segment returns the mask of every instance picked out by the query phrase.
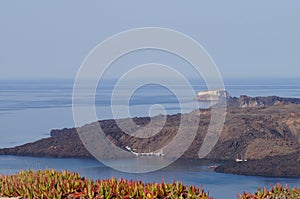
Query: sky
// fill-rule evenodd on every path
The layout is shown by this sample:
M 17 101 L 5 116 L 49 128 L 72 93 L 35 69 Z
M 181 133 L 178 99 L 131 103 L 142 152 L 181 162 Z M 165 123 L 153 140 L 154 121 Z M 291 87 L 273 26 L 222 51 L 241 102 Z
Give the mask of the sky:
M 32 78 L 45 79 L 65 78 L 74 79 L 79 68 L 84 59 L 95 46 L 110 36 L 129 29 L 144 27 L 160 27 L 173 29 L 181 32 L 193 38 L 204 47 L 217 65 L 224 78 L 243 78 L 247 77 L 274 78 L 296 78 L 300 76 L 300 1 L 296 0 L 257 0 L 247 1 L 239 0 L 217 1 L 213 0 L 207 1 L 184 1 L 168 0 L 160 1 L 156 0 L 148 1 L 133 0 L 129 1 L 80 1 L 68 0 L 64 1 L 58 0 L 47 1 L 29 0 L 25 1 L 7 0 L 0 0 L 0 79 L 28 79 Z

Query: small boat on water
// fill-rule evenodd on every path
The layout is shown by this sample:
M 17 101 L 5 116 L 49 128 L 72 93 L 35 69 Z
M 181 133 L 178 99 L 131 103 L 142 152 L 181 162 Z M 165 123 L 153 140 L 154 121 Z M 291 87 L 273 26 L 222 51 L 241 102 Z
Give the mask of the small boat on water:
M 215 169 L 219 166 L 215 165 L 212 165 L 208 167 L 211 169 Z

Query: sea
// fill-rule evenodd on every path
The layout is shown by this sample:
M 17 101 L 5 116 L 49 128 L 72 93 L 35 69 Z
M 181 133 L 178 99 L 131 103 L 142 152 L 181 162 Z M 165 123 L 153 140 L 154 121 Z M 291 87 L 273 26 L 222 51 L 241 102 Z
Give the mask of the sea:
M 292 187 L 300 185 L 300 179 L 292 178 L 274 178 L 216 173 L 209 166 L 217 163 L 202 161 L 186 161 L 180 160 L 160 170 L 142 174 L 124 173 L 108 167 L 94 159 L 66 158 L 27 157 L 13 156 L 0 156 L 0 174 L 12 174 L 25 169 L 37 169 L 54 168 L 60 170 L 68 170 L 78 172 L 82 175 L 94 179 L 103 179 L 111 177 L 142 180 L 146 182 L 159 182 L 163 179 L 168 182 L 181 181 L 185 184 L 190 185 L 202 186 L 214 199 L 229 198 L 235 198 L 239 193 L 256 191 L 258 187 L 268 187 L 277 183 L 286 184 Z M 49 137 L 51 129 L 71 128 L 75 126 L 72 109 L 72 97 L 74 80 L 0 80 L 0 148 L 11 147 Z M 136 88 L 134 81 L 124 85 L 113 105 L 125 108 L 127 112 L 116 117 L 113 113 L 111 97 L 114 91 L 116 80 L 108 79 L 99 83 L 95 93 L 95 103 L 97 119 L 152 116 L 160 114 L 167 114 L 186 113 L 190 111 L 189 105 L 195 105 L 195 99 L 188 96 L 179 99 L 173 91 L 164 86 L 153 84 L 143 85 L 132 91 L 132 88 Z M 225 88 L 231 96 L 247 95 L 252 96 L 275 96 L 300 98 L 300 79 L 287 79 L 281 78 L 273 79 L 264 78 L 257 79 L 233 78 L 224 80 Z M 194 93 L 208 89 L 204 81 L 192 79 L 189 82 Z M 169 83 L 184 97 L 187 89 L 174 81 Z M 125 165 L 128 159 L 111 160 L 110 164 Z M 204 108 L 210 106 L 208 102 L 198 103 L 199 108 Z M 128 91 L 132 93 L 128 99 Z M 127 97 L 126 100 L 122 100 L 122 96 Z

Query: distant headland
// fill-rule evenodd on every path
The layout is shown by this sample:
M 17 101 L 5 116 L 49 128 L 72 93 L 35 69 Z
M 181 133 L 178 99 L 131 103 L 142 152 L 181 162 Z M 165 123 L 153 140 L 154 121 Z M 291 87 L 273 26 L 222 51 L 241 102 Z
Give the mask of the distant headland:
M 246 96 L 234 97 L 228 96 L 227 101 L 227 108 L 226 121 L 220 138 L 214 148 L 206 157 L 206 159 L 217 161 L 221 161 L 222 165 L 216 168 L 216 172 L 221 172 L 248 175 L 258 175 L 276 177 L 300 177 L 300 99 L 296 98 L 286 98 L 274 96 L 262 97 L 252 97 Z M 17 155 L 30 156 L 57 157 L 64 158 L 69 157 L 88 158 L 92 157 L 80 140 L 75 128 L 51 130 L 49 138 L 45 138 L 34 142 L 11 148 L 0 149 L 0 155 Z M 107 139 L 125 150 L 134 149 L 134 153 L 146 154 L 149 150 L 159 150 L 163 144 L 168 142 L 175 136 L 180 123 L 180 114 L 167 115 L 167 120 L 161 131 L 152 137 L 143 139 L 130 136 L 122 131 L 118 126 L 115 120 L 106 120 L 98 121 L 102 128 Z M 183 154 L 182 159 L 198 159 L 197 155 L 200 147 L 207 132 L 211 117 L 211 108 L 195 110 L 187 115 L 191 118 L 196 117 L 201 117 L 197 134 L 192 144 L 187 151 Z M 131 118 L 138 126 L 143 127 L 150 123 L 151 118 L 147 117 Z M 108 153 L 102 158 L 118 158 Z M 236 161 L 237 157 L 248 161 Z M 127 119 L 121 119 L 123 124 Z

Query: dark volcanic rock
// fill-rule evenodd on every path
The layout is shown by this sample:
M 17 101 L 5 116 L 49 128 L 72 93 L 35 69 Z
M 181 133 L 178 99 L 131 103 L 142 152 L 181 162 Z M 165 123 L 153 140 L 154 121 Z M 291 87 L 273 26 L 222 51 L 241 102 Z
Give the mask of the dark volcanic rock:
M 257 160 L 252 160 L 245 162 L 237 162 L 231 161 L 224 164 L 220 166 L 215 169 L 216 172 L 229 173 L 245 175 L 267 176 L 268 177 L 300 177 L 300 159 L 299 154 L 291 154 L 283 156 L 267 157 L 263 159 Z
M 72 133 L 65 135 L 62 134 L 48 138 L 45 138 L 32 143 L 28 143 L 23 145 L 12 148 L 1 149 L 0 152 L 1 155 L 15 155 L 34 156 L 57 157 L 61 158 L 72 157 L 92 157 L 83 145 L 77 134 L 74 128 Z
M 261 107 L 268 106 L 281 105 L 296 104 L 300 104 L 300 99 L 298 98 L 287 98 L 275 96 L 261 97 L 252 97 L 244 95 L 243 95 L 238 98 L 236 97 L 232 97 L 227 100 L 227 106 L 230 107 L 237 107 L 241 108 L 250 107 Z
M 59 137 L 63 136 L 70 137 L 75 136 L 76 133 L 77 135 L 77 133 L 74 128 L 65 128 L 63 129 L 54 129 L 50 131 L 50 136 L 53 137 Z
M 205 158 L 212 160 L 225 160 L 231 162 L 217 169 L 220 172 L 224 172 L 241 174 L 273 176 L 292 176 L 292 171 L 298 176 L 298 170 L 292 168 L 299 168 L 300 142 L 300 110 L 299 99 L 294 99 L 274 97 L 259 98 L 249 98 L 245 96 L 240 98 L 232 98 L 228 101 L 229 105 L 227 109 L 226 119 L 222 133 L 217 143 L 213 149 Z M 0 154 L 13 155 L 43 156 L 60 157 L 92 157 L 80 140 L 75 128 L 65 129 L 51 131 L 51 137 L 34 142 L 12 148 L 0 149 Z M 166 122 L 162 129 L 156 134 L 147 138 L 140 138 L 128 135 L 120 129 L 115 120 L 108 120 L 98 121 L 101 127 L 107 140 L 123 149 L 127 146 L 139 152 L 145 152 L 159 150 L 173 139 L 177 132 L 181 121 L 181 114 L 168 115 Z M 183 154 L 182 158 L 194 159 L 198 159 L 198 153 L 208 129 L 211 117 L 211 109 L 196 110 L 186 116 L 190 122 L 200 115 L 200 120 L 196 136 L 188 150 Z M 150 117 L 132 118 L 136 125 L 133 126 L 129 125 L 128 119 L 117 120 L 126 126 L 124 127 L 135 133 L 149 133 L 157 131 L 157 124 L 145 130 L 142 128 L 154 122 L 159 122 L 162 116 L 158 116 L 150 119 Z M 245 158 L 249 162 L 237 164 L 233 161 L 237 157 Z M 104 158 L 118 158 L 114 154 L 104 153 Z M 188 124 L 184 127 L 184 131 L 188 134 L 192 126 Z M 86 125 L 87 131 L 96 123 Z M 100 146 L 100 150 L 107 151 L 104 146 Z M 242 105 L 247 103 L 247 107 Z

